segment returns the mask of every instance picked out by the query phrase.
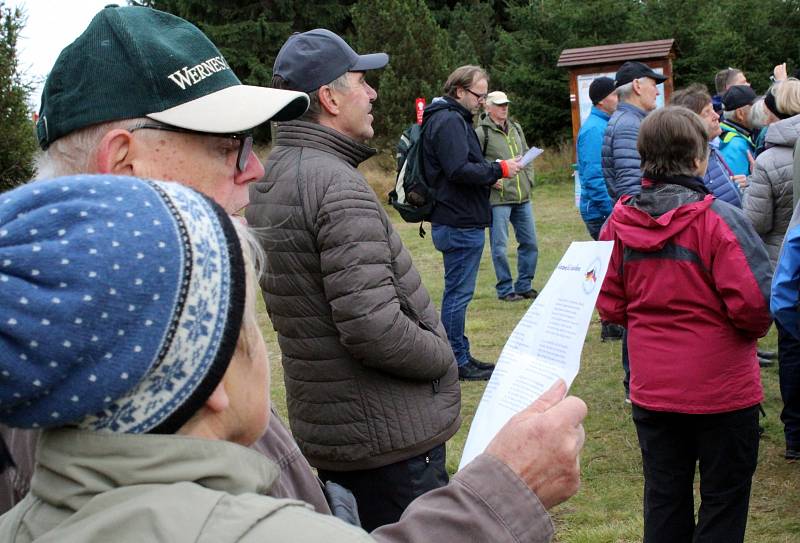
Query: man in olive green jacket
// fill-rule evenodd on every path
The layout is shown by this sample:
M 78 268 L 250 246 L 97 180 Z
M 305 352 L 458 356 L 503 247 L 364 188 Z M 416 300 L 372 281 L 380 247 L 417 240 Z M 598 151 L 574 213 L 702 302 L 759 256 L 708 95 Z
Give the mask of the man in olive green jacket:
M 530 196 L 534 180 L 533 168 L 531 164 L 513 177 L 500 179 L 492 188 L 490 199 L 492 210 L 492 223 L 490 235 L 492 258 L 497 280 L 496 287 L 498 299 L 509 302 L 535 298 L 538 293 L 532 286 L 538 258 L 538 247 Z M 476 130 L 485 158 L 490 161 L 503 160 L 520 156 L 529 150 L 520 124 L 508 118 L 509 100 L 503 91 L 494 91 L 487 96 L 485 111 Z M 508 223 L 512 224 L 518 244 L 517 257 L 518 278 L 514 283 L 507 258 Z

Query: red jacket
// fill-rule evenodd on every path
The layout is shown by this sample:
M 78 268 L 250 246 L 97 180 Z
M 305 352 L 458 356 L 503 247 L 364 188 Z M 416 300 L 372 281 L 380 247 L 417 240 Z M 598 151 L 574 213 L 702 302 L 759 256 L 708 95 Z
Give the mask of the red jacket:
M 641 196 L 624 197 L 618 202 L 599 239 L 615 241 L 610 264 L 597 304 L 602 319 L 627 326 L 631 376 L 630 393 L 632 402 L 646 409 L 694 414 L 720 413 L 750 407 L 762 401 L 763 396 L 756 353 L 756 339 L 766 334 L 771 322 L 769 311 L 770 266 L 765 247 L 741 210 L 687 187 L 673 184 L 657 184 L 644 180 Z

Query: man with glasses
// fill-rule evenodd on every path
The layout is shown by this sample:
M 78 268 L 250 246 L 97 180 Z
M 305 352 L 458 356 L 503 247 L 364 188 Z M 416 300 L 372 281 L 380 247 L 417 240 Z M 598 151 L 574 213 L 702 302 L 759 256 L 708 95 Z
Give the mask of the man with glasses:
M 215 200 L 231 215 L 248 205 L 248 185 L 263 176 L 264 168 L 252 150 L 252 137 L 245 132 L 270 119 L 291 119 L 305 112 L 309 99 L 301 93 L 242 85 L 216 48 L 195 26 L 174 16 L 148 8 L 112 6 L 101 10 L 81 36 L 61 52 L 44 85 L 37 134 L 43 151 L 37 163 L 39 179 L 82 173 L 115 174 L 178 182 L 194 188 Z M 330 512 L 320 485 L 287 429 L 273 410 L 267 432 L 253 447 L 280 465 L 283 474 L 269 491 L 272 496 L 303 499 L 321 512 Z M 0 512 L 4 512 L 27 493 L 38 432 L 2 430 L 18 469 L 5 471 L 0 479 Z
M 424 111 L 423 156 L 424 175 L 436 192 L 436 204 L 431 216 L 433 244 L 442 253 L 445 273 L 441 313 L 442 321 L 458 365 L 460 380 L 488 380 L 495 366 L 480 361 L 471 355 L 469 340 L 465 334 L 466 311 L 474 293 L 480 261 L 485 241 L 485 229 L 491 225 L 490 189 L 500 178 L 514 178 L 521 168 L 517 158 L 487 162 L 484 158 L 478 137 L 473 129 L 473 116 L 487 98 L 489 75 L 479 66 L 466 65 L 458 68 L 449 76 L 444 86 L 444 96 L 433 101 Z

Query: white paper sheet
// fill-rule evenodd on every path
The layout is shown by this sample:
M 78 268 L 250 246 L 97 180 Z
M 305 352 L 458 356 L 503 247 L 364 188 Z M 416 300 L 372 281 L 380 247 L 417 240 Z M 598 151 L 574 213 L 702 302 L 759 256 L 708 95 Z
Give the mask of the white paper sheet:
M 482 452 L 504 424 L 515 414 L 530 405 L 559 378 L 571 385 L 580 368 L 580 356 L 597 297 L 607 270 L 613 245 L 611 241 L 598 242 L 572 242 L 545 286 L 508 338 L 476 412 L 465 445 L 459 470 Z
M 521 158 L 521 167 L 525 167 L 533 161 L 538 156 L 543 153 L 543 149 L 535 147 L 531 147 Z

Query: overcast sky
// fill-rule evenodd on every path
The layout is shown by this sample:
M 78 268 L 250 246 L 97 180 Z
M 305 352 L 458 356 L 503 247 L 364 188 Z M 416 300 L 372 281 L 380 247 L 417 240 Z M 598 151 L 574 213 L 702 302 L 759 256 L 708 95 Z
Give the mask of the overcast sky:
M 20 65 L 27 79 L 34 83 L 35 90 L 31 97 L 33 108 L 38 110 L 43 81 L 62 49 L 80 35 L 89 23 L 94 15 L 106 5 L 116 2 L 112 0 L 5 0 L 6 7 L 21 7 L 28 16 L 19 45 Z M 119 0 L 118 5 L 126 5 L 125 0 Z

